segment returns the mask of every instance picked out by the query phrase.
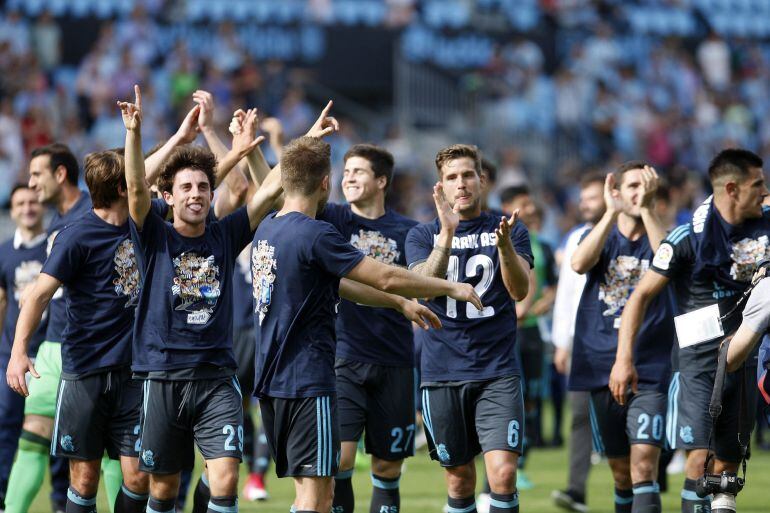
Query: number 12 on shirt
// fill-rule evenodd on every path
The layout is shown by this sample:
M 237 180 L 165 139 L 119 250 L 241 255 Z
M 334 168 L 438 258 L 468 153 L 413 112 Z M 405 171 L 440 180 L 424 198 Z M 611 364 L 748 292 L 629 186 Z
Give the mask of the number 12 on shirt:
M 475 291 L 482 300 L 484 294 L 492 284 L 494 264 L 489 256 L 482 254 L 477 254 L 472 256 L 467 260 L 465 268 L 465 277 L 470 278 L 478 276 L 478 269 L 481 268 L 481 279 L 474 287 Z M 486 306 L 480 311 L 475 308 L 471 303 L 466 303 L 466 318 L 473 319 L 492 317 L 495 313 L 493 306 Z M 464 281 L 460 279 L 460 265 L 458 256 L 450 256 L 447 268 L 447 280 L 454 282 Z M 447 297 L 446 315 L 450 318 L 457 318 L 457 302 L 454 298 Z

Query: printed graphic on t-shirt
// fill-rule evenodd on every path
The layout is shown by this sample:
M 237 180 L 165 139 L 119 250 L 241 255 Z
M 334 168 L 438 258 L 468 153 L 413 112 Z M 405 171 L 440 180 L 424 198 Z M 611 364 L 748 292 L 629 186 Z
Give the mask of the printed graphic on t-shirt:
M 175 301 L 175 310 L 188 312 L 187 324 L 205 324 L 210 318 L 221 292 L 219 278 L 219 269 L 215 262 L 214 256 L 203 257 L 193 252 L 191 253 L 184 253 L 173 259 L 175 274 L 172 290 L 172 294 L 179 297 Z
M 754 272 L 756 263 L 767 254 L 768 237 L 764 235 L 756 239 L 745 238 L 737 242 L 732 245 L 731 257 L 733 261 L 730 271 L 731 277 L 735 280 L 741 282 L 749 282 Z
M 113 259 L 117 276 L 113 281 L 114 289 L 117 295 L 124 295 L 129 297 L 124 307 L 134 307 L 137 303 L 139 292 L 139 272 L 135 254 L 134 243 L 129 239 L 125 239 L 117 248 Z
M 641 277 L 649 266 L 649 259 L 640 260 L 634 256 L 620 255 L 609 263 L 605 277 L 605 282 L 599 285 L 599 298 L 608 306 L 603 312 L 604 317 L 617 315 L 621 312 L 629 297 Z
M 372 231 L 360 229 L 358 234 L 352 234 L 350 241 L 352 245 L 368 256 L 386 264 L 392 264 L 400 257 L 396 241 L 386 237 L 378 231 Z
M 42 268 L 42 263 L 35 260 L 21 262 L 14 272 L 14 297 L 16 302 L 18 303 L 24 290 L 35 281 Z
M 275 248 L 269 245 L 266 240 L 259 240 L 252 254 L 252 272 L 253 294 L 255 301 L 255 313 L 259 313 L 259 324 L 261 325 L 263 320 L 269 309 L 272 299 L 273 285 L 275 281 L 276 277 L 273 271 L 277 268 L 277 264 L 274 254 Z

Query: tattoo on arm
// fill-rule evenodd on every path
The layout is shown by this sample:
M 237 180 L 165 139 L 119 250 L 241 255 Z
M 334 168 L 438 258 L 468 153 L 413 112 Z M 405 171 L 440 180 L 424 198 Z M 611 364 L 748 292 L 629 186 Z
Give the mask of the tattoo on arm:
M 438 246 L 434 246 L 433 250 L 426 261 L 419 264 L 412 269 L 415 272 L 427 277 L 446 278 L 447 270 L 451 249 Z

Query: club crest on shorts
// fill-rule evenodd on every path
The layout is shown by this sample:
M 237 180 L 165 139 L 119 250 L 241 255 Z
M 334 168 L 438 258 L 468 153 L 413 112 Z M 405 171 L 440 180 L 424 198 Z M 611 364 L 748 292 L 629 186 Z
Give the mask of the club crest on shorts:
M 275 247 L 269 245 L 266 240 L 259 240 L 253 249 L 251 261 L 253 291 L 253 295 L 255 302 L 255 308 L 254 312 L 259 314 L 259 324 L 261 325 L 263 320 L 269 309 L 272 299 L 273 288 L 276 277 L 274 271 L 277 267 L 277 262 L 274 256 Z
M 679 435 L 682 441 L 686 444 L 691 444 L 694 442 L 694 438 L 691 426 L 687 425 L 680 428 Z
M 179 297 L 175 302 L 175 310 L 188 312 L 187 319 L 187 324 L 205 324 L 210 318 L 221 292 L 219 279 L 219 269 L 215 262 L 214 256 L 203 257 L 191 251 L 191 253 L 184 253 L 173 259 L 175 274 L 172 287 L 172 294 Z
M 113 281 L 114 289 L 116 294 L 128 296 L 128 300 L 125 305 L 126 308 L 135 306 L 138 299 L 140 288 L 139 282 L 140 278 L 135 253 L 134 243 L 130 240 L 126 238 L 118 247 L 115 252 L 113 259 L 117 276 Z
M 400 255 L 396 241 L 386 237 L 378 231 L 372 231 L 360 229 L 358 234 L 351 234 L 350 243 L 364 254 L 381 262 L 388 264 L 394 264 Z
M 630 295 L 641 277 L 649 266 L 649 261 L 645 259 L 641 260 L 635 257 L 626 255 L 620 255 L 609 263 L 605 276 L 604 282 L 599 285 L 599 297 L 608 307 L 602 312 L 603 316 L 612 316 L 620 314 Z
M 60 445 L 63 451 L 73 453 L 75 449 L 74 443 L 71 435 L 63 435 L 60 440 Z
M 437 447 L 437 454 L 440 461 L 446 463 L 450 460 L 450 455 L 445 445 L 446 444 L 438 444 Z
M 730 270 L 730 274 L 733 279 L 740 282 L 749 282 L 753 275 L 757 262 L 767 255 L 768 236 L 763 235 L 756 239 L 745 238 L 733 244 L 730 255 L 733 262 Z
M 143 450 L 141 457 L 143 462 L 147 467 L 151 468 L 155 466 L 154 455 L 153 451 L 151 450 L 145 450 L 144 452 Z

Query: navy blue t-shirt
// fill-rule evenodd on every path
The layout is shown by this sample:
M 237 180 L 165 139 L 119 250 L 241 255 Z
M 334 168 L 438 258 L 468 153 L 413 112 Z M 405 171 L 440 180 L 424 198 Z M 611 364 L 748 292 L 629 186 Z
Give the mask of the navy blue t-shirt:
M 15 248 L 14 240 L 11 239 L 0 245 L 0 288 L 5 289 L 7 304 L 2 333 L 0 337 L 0 362 L 7 363 L 14 339 L 17 320 L 20 312 L 19 301 L 21 294 L 26 287 L 34 283 L 45 261 L 47 245 L 44 239 L 28 247 L 22 244 Z M 28 354 L 34 356 L 45 335 L 48 317 L 46 313 L 38 328 L 30 341 Z
M 366 363 L 391 366 L 414 367 L 413 331 L 410 321 L 393 309 L 367 307 L 342 299 L 336 324 L 337 342 L 336 354 L 340 358 Z M 327 204 L 325 209 L 319 214 L 318 219 L 329 222 L 355 247 L 365 255 L 386 264 L 406 267 L 405 241 L 408 231 L 418 223 L 389 209 L 378 219 L 369 219 L 356 215 L 349 205 Z
M 138 373 L 196 368 L 207 365 L 237 369 L 232 350 L 233 311 L 233 295 L 231 290 L 235 261 L 238 255 L 252 238 L 247 210 L 243 207 L 220 220 L 207 223 L 205 234 L 199 237 L 184 237 L 154 211 L 150 210 L 141 230 L 130 220 L 131 237 L 138 249 L 137 258 L 142 283 L 134 330 L 133 362 L 132 369 Z
M 255 357 L 256 381 L 255 395 L 259 397 L 297 398 L 327 395 L 335 392 L 334 360 L 336 344 L 335 321 L 339 299 L 339 281 L 364 259 L 364 254 L 348 243 L 332 225 L 297 212 L 290 212 L 281 216 L 271 213 L 260 224 L 254 236 L 251 258 L 256 339 Z
M 621 314 L 626 303 L 638 282 L 649 267 L 654 254 L 646 234 L 635 241 L 628 240 L 615 226 L 608 236 L 597 264 L 586 273 L 586 284 L 580 300 L 576 321 L 572 355 L 572 366 L 569 381 L 570 390 L 591 390 L 608 386 L 609 376 L 616 357 Z M 667 286 L 649 305 L 634 346 L 634 362 L 639 378 L 639 388 L 663 391 L 667 389 L 670 375 L 671 350 L 674 337 L 674 304 L 673 295 Z
M 486 211 L 476 218 L 461 221 L 455 233 L 447 273 L 447 280 L 473 284 L 485 308 L 481 313 L 470 303 L 459 302 L 446 296 L 435 298 L 427 302 L 428 307 L 441 319 L 444 328 L 437 330 L 418 330 L 414 338 L 422 345 L 421 360 L 422 383 L 465 381 L 477 381 L 519 374 L 519 366 L 514 348 L 517 324 L 514 303 L 503 283 L 496 241 L 495 229 L 499 226 L 500 218 Z M 431 222 L 418 225 L 409 231 L 406 241 L 406 255 L 410 268 L 425 261 L 433 250 L 435 240 L 441 228 L 437 219 Z M 511 231 L 511 240 L 517 254 L 533 265 L 533 259 L 528 231 L 522 222 L 516 222 Z
M 128 222 L 119 227 L 106 222 L 91 211 L 59 232 L 42 271 L 63 283 L 67 322 L 62 337 L 62 375 L 71 378 L 130 364 L 132 333 L 135 308 L 139 298 L 140 283 L 134 244 L 130 238 Z
M 57 234 L 61 230 L 66 226 L 84 215 L 91 210 L 92 206 L 91 198 L 88 193 L 81 191 L 81 195 L 77 202 L 63 215 L 60 215 L 57 210 L 51 220 L 48 229 L 48 250 L 50 250 Z M 66 306 L 63 297 L 63 290 L 59 289 L 54 295 L 49 304 L 48 311 L 49 318 L 45 340 L 53 342 L 60 342 L 67 322 Z
M 253 309 L 252 286 L 250 263 L 250 248 L 246 248 L 237 258 L 233 276 L 233 287 L 234 329 L 237 331 L 242 330 L 253 329 Z
M 730 225 L 718 213 L 714 207 L 708 212 L 709 200 L 695 211 L 692 222 L 680 226 L 671 231 L 659 248 L 651 265 L 654 271 L 670 279 L 674 287 L 678 315 L 718 303 L 720 314 L 724 315 L 732 309 L 750 283 L 758 260 L 770 255 L 770 209 L 764 207 L 762 217 L 748 220 L 740 225 Z M 720 339 L 682 348 L 677 346 L 675 352 L 675 370 L 699 372 L 716 368 L 717 356 Z M 722 321 L 727 335 L 736 330 L 742 318 L 739 312 Z

